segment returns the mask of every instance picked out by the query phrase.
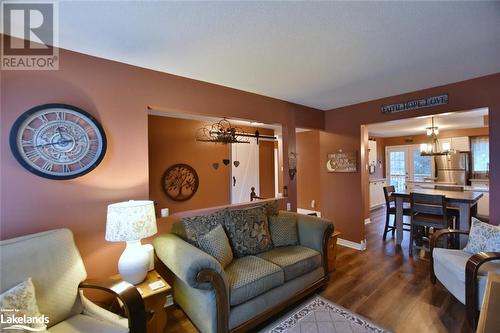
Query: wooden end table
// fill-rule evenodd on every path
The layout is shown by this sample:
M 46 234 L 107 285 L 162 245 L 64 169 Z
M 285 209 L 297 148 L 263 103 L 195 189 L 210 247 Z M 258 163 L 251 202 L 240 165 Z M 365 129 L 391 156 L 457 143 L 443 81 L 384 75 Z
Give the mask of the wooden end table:
M 328 273 L 334 272 L 335 271 L 337 247 L 337 241 L 340 234 L 340 232 L 336 231 L 331 235 L 331 236 L 328 241 L 327 248 L 328 246 Z
M 171 294 L 172 290 L 171 286 L 154 270 L 149 271 L 144 281 L 135 286 L 143 298 L 145 305 L 147 325 L 147 333 L 163 333 L 165 329 L 167 320 L 167 315 L 165 307 L 167 296 Z M 150 284 L 158 281 L 164 282 L 164 286 L 155 290 L 151 289 Z M 121 277 L 120 275 L 116 275 L 111 278 Z

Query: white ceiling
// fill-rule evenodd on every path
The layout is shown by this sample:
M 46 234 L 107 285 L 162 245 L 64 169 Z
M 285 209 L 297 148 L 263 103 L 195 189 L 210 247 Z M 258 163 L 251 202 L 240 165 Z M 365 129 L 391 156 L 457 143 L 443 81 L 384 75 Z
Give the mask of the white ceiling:
M 267 2 L 129 2 L 64 1 L 59 3 L 60 29 L 59 45 L 67 49 L 173 74 L 219 84 L 286 100 L 326 110 L 332 108 L 458 81 L 493 73 L 500 72 L 500 2 Z
M 425 128 L 431 126 L 431 116 L 423 116 L 421 117 L 399 120 L 373 124 L 368 125 L 368 131 L 370 136 L 377 137 L 394 137 L 416 135 L 425 134 Z M 450 130 L 470 128 L 478 128 L 485 127 L 484 120 L 484 116 L 488 114 L 488 108 L 483 108 L 470 111 L 446 113 L 433 116 L 435 124 L 433 125 L 438 127 L 440 131 L 445 130 Z

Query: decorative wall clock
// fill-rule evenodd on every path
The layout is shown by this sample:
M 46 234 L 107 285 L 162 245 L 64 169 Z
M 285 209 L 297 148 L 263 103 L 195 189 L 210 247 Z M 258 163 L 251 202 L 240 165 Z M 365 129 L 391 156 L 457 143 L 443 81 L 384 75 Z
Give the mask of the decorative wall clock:
M 90 114 L 76 107 L 63 104 L 45 104 L 33 108 L 27 111 L 16 120 L 10 132 L 10 146 L 14 156 L 22 166 L 31 172 L 42 177 L 59 180 L 70 179 L 84 175 L 94 169 L 102 160 L 105 154 L 107 142 L 103 128 Z
M 199 184 L 199 179 L 195 170 L 190 166 L 186 164 L 175 164 L 167 169 L 163 175 L 162 182 L 163 189 L 167 197 L 175 201 L 185 201 L 190 199 L 197 191 Z

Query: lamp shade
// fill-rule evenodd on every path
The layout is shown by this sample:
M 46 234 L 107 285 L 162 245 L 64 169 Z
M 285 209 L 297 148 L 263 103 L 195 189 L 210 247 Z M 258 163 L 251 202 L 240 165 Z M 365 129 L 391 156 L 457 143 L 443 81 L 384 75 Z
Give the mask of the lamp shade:
M 154 206 L 153 202 L 148 200 L 136 201 L 131 200 L 131 201 L 115 203 L 108 206 L 107 214 L 106 231 L 105 239 L 108 241 L 134 241 L 149 237 L 157 233 L 157 227 Z

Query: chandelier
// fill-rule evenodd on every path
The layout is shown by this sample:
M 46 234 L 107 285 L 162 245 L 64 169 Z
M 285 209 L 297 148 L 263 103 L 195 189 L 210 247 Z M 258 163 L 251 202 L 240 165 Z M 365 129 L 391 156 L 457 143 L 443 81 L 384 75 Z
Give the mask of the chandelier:
M 431 126 L 426 128 L 426 133 L 429 138 L 427 143 L 421 143 L 420 148 L 421 156 L 436 156 L 447 155 L 450 151 L 448 146 L 445 151 L 441 151 L 438 139 L 439 129 L 434 123 L 434 116 L 431 119 Z

